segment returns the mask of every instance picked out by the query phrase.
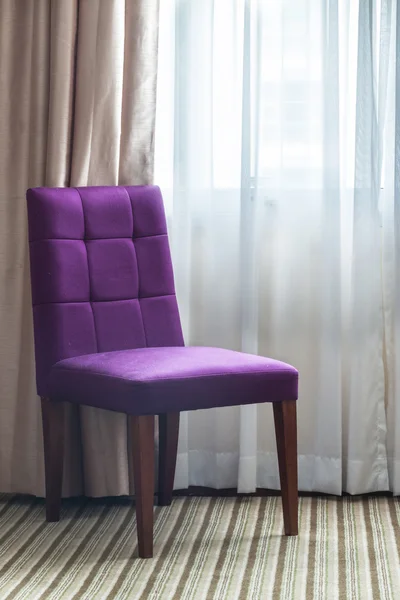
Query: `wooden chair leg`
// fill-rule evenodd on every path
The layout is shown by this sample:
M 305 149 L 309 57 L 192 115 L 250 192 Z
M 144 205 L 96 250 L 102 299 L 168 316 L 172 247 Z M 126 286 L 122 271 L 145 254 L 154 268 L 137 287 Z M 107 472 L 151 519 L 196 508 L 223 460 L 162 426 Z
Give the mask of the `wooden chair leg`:
M 180 413 L 159 414 L 159 460 L 158 483 L 158 505 L 163 506 L 171 505 L 172 500 L 173 488 L 176 466 Z
M 153 514 L 154 496 L 154 429 L 155 417 L 152 415 L 144 416 L 132 416 L 131 421 L 133 456 L 134 479 L 135 489 L 138 543 L 139 555 L 140 558 L 151 558 L 153 555 L 153 524 L 154 518 Z
M 59 402 L 54 402 L 47 398 L 41 398 L 44 449 L 45 469 L 46 509 L 46 520 L 49 522 L 59 521 L 60 516 L 62 489 L 64 450 L 64 404 Z
M 273 402 L 275 428 L 281 485 L 285 535 L 294 536 L 298 534 L 298 475 L 297 442 L 296 405 L 296 401 Z

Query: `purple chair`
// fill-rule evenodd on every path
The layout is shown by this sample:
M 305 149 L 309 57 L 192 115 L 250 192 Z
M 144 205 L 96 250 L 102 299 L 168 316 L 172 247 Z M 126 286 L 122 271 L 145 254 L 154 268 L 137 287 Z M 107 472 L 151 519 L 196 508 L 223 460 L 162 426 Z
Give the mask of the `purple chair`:
M 298 389 L 298 373 L 292 366 L 271 359 L 210 347 L 184 347 L 175 290 L 163 203 L 159 188 L 151 186 L 120 187 L 52 188 L 36 188 L 27 191 L 37 384 L 42 406 L 46 486 L 46 519 L 58 522 L 60 514 L 63 458 L 63 402 L 70 402 L 129 414 L 132 439 L 139 557 L 145 558 L 153 556 L 154 442 L 155 414 L 159 419 L 159 466 L 158 505 L 171 504 L 176 461 L 180 412 L 207 408 L 269 402 L 273 403 L 286 535 L 297 535 L 298 523 L 296 404 Z

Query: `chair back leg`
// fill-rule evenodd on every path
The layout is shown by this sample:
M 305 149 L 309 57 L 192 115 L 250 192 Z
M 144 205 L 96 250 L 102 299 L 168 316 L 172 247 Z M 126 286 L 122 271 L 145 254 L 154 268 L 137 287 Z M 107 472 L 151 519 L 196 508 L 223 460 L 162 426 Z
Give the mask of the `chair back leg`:
M 51 522 L 59 521 L 60 516 L 63 473 L 64 449 L 64 404 L 60 402 L 54 402 L 47 398 L 41 398 L 44 449 L 45 471 L 46 507 L 46 521 Z
M 171 505 L 175 474 L 178 442 L 180 413 L 159 414 L 159 459 L 158 482 L 158 505 L 163 506 Z
M 273 404 L 277 448 L 282 495 L 283 511 L 285 534 L 289 536 L 293 536 L 298 534 L 298 467 L 297 444 L 296 401 L 285 401 L 283 402 L 277 402 Z
M 153 526 L 154 516 L 153 512 L 154 500 L 154 491 L 155 483 L 154 478 L 154 427 L 155 417 L 152 415 L 144 416 L 131 416 L 131 427 L 133 454 L 133 463 L 136 505 L 137 530 L 138 540 L 138 550 L 140 558 L 151 558 L 153 555 Z

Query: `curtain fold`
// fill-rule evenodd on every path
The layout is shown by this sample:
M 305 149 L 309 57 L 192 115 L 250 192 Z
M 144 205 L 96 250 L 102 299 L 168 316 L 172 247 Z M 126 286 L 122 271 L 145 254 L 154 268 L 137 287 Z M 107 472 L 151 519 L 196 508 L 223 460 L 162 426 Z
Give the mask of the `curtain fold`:
M 51 186 L 149 183 L 152 179 L 158 22 L 158 0 L 87 0 L 40 0 L 29 2 L 7 0 L 0 3 L 0 220 L 0 488 L 4 492 L 17 492 L 44 495 L 44 480 L 40 404 L 36 396 L 31 315 L 25 198 L 26 188 L 44 185 Z M 132 489 L 129 473 L 129 451 L 126 418 L 122 415 L 69 407 L 67 413 L 64 495 L 84 494 L 95 496 L 126 494 Z
M 161 184 L 167 202 L 178 294 L 187 343 L 220 346 L 272 356 L 296 365 L 300 371 L 299 428 L 299 483 L 303 491 L 363 493 L 390 489 L 399 494 L 398 479 L 397 343 L 397 247 L 397 151 L 396 89 L 396 4 L 390 0 L 321 0 L 317 2 L 274 0 L 190 0 L 161 0 L 158 100 L 156 126 L 156 181 Z M 253 492 L 257 486 L 279 489 L 272 412 L 267 405 L 186 414 L 179 449 L 180 464 L 175 485 L 238 486 L 239 491 Z M 382 184 L 382 169 L 390 172 Z
M 392 25 L 391 29 L 392 33 L 388 41 L 389 49 L 389 67 L 387 105 L 387 114 L 383 143 L 384 161 L 381 200 L 383 250 L 382 255 L 383 277 L 383 302 L 385 351 L 384 358 L 386 389 L 386 400 L 388 431 L 387 446 L 390 488 L 400 495 L 400 413 L 399 409 L 400 383 L 400 277 L 400 159 L 400 99 L 399 95 L 400 71 L 400 63 L 397 59 L 400 55 L 400 13 L 397 9 L 397 3 L 393 2 L 392 6 L 388 5 L 388 16 L 391 20 Z
M 366 491 L 389 489 L 386 442 L 385 387 L 383 357 L 382 270 L 381 251 L 381 217 L 379 209 L 382 161 L 382 145 L 386 111 L 388 53 L 392 22 L 384 23 L 384 17 L 392 2 L 385 0 L 379 3 L 380 11 L 377 15 L 378 3 L 374 0 L 360 2 L 358 21 L 358 49 L 355 128 L 352 250 L 350 343 L 349 374 L 349 403 L 345 415 L 347 419 L 347 448 L 348 458 L 345 485 L 349 492 L 356 493 L 367 485 Z
M 180 309 L 187 343 L 219 346 L 272 356 L 295 364 L 300 370 L 299 429 L 299 487 L 306 491 L 362 493 L 389 489 L 400 494 L 400 430 L 399 393 L 400 367 L 399 108 L 399 15 L 394 0 L 295 0 L 160 0 L 160 14 L 157 0 L 39 0 L 30 3 L 6 0 L 0 3 L 0 434 L 0 490 L 43 495 L 44 487 L 40 410 L 35 390 L 25 200 L 26 187 L 147 183 L 152 181 L 156 87 L 157 79 L 156 177 L 165 197 Z M 246 406 L 183 414 L 175 488 L 197 485 L 253 491 L 256 487 L 279 488 L 272 415 L 270 406 Z M 87 408 L 68 407 L 64 495 L 114 495 L 132 493 L 129 440 L 125 416 Z

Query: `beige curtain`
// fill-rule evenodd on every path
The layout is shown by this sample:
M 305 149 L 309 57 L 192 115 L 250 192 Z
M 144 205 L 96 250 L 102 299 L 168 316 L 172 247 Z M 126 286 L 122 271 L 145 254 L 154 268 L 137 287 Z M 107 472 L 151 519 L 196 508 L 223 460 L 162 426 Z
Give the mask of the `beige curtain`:
M 42 436 L 39 403 L 36 395 L 30 297 L 25 191 L 29 186 L 53 186 L 149 183 L 152 179 L 157 51 L 158 0 L 0 0 L 0 491 L 44 495 Z M 67 420 L 64 495 L 84 494 L 95 496 L 126 494 L 132 491 L 129 461 L 127 425 L 125 416 L 87 408 L 69 410 Z

